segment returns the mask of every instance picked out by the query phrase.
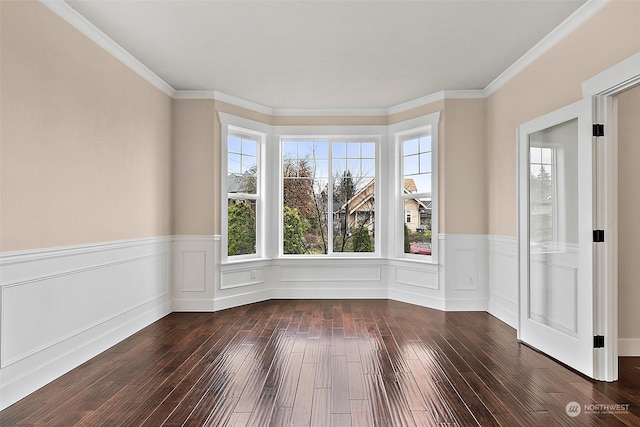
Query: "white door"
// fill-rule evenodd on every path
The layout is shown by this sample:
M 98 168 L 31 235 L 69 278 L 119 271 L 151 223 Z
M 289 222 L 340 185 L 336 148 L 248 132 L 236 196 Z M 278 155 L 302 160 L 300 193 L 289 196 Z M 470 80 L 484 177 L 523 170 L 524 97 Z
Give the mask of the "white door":
M 518 339 L 590 377 L 594 377 L 593 277 L 594 235 L 593 231 L 594 167 L 590 101 L 581 101 L 519 126 L 518 133 L 518 162 L 520 297 Z

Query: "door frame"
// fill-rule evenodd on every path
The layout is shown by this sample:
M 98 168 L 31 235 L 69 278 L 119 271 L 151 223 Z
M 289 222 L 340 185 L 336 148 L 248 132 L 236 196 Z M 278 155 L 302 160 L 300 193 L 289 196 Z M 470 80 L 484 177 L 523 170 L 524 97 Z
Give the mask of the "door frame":
M 605 242 L 598 245 L 595 251 L 594 266 L 594 335 L 603 335 L 605 344 L 603 350 L 594 352 L 594 379 L 606 381 L 616 381 L 618 377 L 618 192 L 618 176 L 617 95 L 635 86 L 640 84 L 640 52 L 605 70 L 582 83 L 583 99 L 591 99 L 594 123 L 604 124 L 604 135 L 598 138 L 595 149 L 596 173 L 594 181 L 598 198 L 594 212 L 594 228 L 605 230 Z

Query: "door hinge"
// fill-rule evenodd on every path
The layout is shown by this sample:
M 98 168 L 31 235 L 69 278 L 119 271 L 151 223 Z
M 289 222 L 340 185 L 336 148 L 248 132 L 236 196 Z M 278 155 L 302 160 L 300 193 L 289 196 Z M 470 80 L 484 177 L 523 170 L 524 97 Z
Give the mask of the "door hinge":
M 595 337 L 594 335 L 594 348 L 604 348 L 605 345 L 604 336 L 600 335 L 596 335 Z
M 596 243 L 600 243 L 605 241 L 605 231 L 603 230 L 593 230 L 593 242 Z
M 604 125 L 602 124 L 593 124 L 593 136 L 596 137 L 600 137 L 604 136 Z

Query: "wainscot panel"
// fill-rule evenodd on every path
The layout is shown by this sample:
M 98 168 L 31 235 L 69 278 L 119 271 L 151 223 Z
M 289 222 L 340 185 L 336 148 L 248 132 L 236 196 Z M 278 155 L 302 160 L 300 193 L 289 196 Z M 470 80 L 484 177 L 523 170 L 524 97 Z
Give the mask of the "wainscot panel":
M 498 236 L 489 236 L 489 297 L 488 312 L 513 327 L 517 329 L 518 321 L 518 284 L 519 280 L 518 273 L 518 249 L 517 238 Z
M 173 238 L 172 250 L 173 254 L 172 273 L 172 311 L 214 311 L 214 297 L 215 282 L 217 275 L 216 271 L 217 247 L 216 243 L 219 243 L 219 236 L 209 235 L 180 235 Z

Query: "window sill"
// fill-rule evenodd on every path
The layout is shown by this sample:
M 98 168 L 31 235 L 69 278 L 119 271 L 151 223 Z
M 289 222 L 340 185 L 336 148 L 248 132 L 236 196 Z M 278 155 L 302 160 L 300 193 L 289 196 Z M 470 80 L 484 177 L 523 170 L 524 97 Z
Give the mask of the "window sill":
M 400 263 L 408 263 L 424 265 L 439 266 L 439 262 L 431 257 L 428 259 L 419 259 L 403 257 L 393 257 L 388 259 L 391 264 Z
M 262 258 L 249 258 L 233 260 L 228 260 L 225 262 L 220 263 L 221 267 L 229 266 L 246 264 L 253 263 L 270 262 L 274 259 L 265 257 L 260 257 Z

